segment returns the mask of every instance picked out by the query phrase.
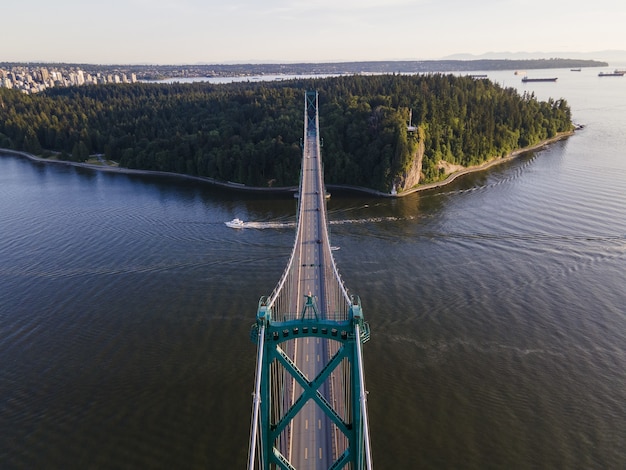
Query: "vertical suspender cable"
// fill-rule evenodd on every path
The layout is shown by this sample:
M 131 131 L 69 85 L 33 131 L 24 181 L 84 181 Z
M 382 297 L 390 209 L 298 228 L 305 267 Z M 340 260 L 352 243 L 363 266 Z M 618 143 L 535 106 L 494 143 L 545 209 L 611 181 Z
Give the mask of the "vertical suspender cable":
M 252 428 L 251 432 L 249 453 L 248 470 L 253 470 L 256 450 L 257 438 L 259 419 L 259 413 L 261 398 L 261 376 L 263 364 L 265 329 L 265 325 L 261 325 L 258 334 L 258 344 L 257 365 L 255 382 L 254 403 L 253 407 Z
M 363 436 L 366 455 L 366 466 L 367 470 L 372 470 L 372 464 L 370 444 L 367 408 L 367 393 L 365 389 L 364 372 L 363 366 L 360 333 L 359 325 L 356 323 L 355 328 L 356 340 L 355 340 L 357 351 L 357 359 L 359 372 L 360 402 L 363 425 Z

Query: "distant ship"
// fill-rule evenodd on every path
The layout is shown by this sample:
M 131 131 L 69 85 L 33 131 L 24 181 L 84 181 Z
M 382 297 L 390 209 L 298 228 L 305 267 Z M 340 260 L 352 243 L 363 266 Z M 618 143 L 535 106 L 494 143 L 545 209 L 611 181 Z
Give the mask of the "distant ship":
M 616 69 L 614 72 L 601 72 L 597 75 L 601 77 L 608 76 L 622 76 L 626 74 L 626 71 L 621 71 Z
M 523 77 L 521 82 L 556 82 L 558 78 L 559 77 L 543 78 L 535 78 Z
M 581 70 L 581 68 L 571 68 L 570 71 L 576 72 L 580 72 Z

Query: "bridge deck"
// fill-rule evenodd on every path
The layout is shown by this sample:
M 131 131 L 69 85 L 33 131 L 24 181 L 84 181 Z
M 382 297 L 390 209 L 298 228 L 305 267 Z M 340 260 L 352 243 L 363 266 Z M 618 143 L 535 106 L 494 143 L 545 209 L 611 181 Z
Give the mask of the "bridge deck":
M 295 261 L 298 288 L 295 294 L 298 304 L 295 312 L 302 312 L 307 294 L 317 300 L 318 313 L 322 320 L 329 317 L 325 293 L 337 281 L 333 279 L 326 279 L 327 267 L 329 262 L 330 248 L 327 238 L 325 214 L 325 190 L 322 180 L 322 174 L 316 129 L 311 125 L 308 130 L 303 154 L 300 211 L 300 224 L 301 228 L 296 245 L 300 248 Z M 290 462 L 298 469 L 328 468 L 334 462 L 332 439 L 333 435 L 332 424 L 327 416 L 313 401 L 309 401 L 293 420 L 291 445 L 288 453 Z M 328 361 L 330 349 L 329 340 L 318 338 L 301 338 L 294 340 L 295 360 L 296 366 L 311 380 L 317 376 Z M 329 401 L 333 401 L 328 383 L 322 389 L 322 393 Z M 292 384 L 295 388 L 293 396 L 297 397 L 303 391 L 299 386 Z
M 334 264 L 327 228 L 326 211 L 326 196 L 321 162 L 316 92 L 306 92 L 305 122 L 298 216 L 298 228 L 290 262 L 270 299 L 262 298 L 253 331 L 253 338 L 259 345 L 249 468 L 252 468 L 257 437 L 262 444 L 264 468 L 269 468 L 269 459 L 284 469 L 362 468 L 366 458 L 362 456 L 365 448 L 370 468 L 369 443 L 360 344 L 369 338 L 369 329 L 363 319 L 357 298 L 349 298 Z M 256 432 L 258 421 L 262 429 Z

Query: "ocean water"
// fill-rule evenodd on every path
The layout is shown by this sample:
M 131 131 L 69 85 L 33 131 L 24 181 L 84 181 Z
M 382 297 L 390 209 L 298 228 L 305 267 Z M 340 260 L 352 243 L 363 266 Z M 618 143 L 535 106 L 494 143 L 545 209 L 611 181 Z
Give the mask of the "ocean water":
M 375 468 L 533 469 L 538 468 L 626 468 L 626 141 L 626 78 L 597 77 L 598 69 L 541 71 L 560 78 L 557 82 L 524 84 L 511 72 L 486 72 L 491 80 L 548 98 L 566 98 L 576 122 L 586 126 L 572 137 L 482 173 L 468 175 L 443 188 L 392 200 L 336 192 L 328 202 L 331 239 L 339 269 L 349 290 L 360 295 L 372 335 L 364 350 Z M 295 201 L 290 197 L 251 196 L 169 178 L 147 178 L 35 163 L 13 156 L 0 157 L 0 468 L 243 468 L 246 462 L 256 347 L 247 339 L 259 296 L 271 293 L 287 261 L 294 238 Z M 251 224 L 243 230 L 230 229 L 223 223 L 237 217 Z

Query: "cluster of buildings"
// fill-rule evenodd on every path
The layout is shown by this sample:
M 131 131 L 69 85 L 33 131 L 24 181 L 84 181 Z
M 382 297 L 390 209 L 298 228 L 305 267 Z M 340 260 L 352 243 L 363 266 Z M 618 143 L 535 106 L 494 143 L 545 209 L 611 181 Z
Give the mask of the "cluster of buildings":
M 135 73 L 129 73 L 110 71 L 100 71 L 89 73 L 77 67 L 59 67 L 16 65 L 2 67 L 0 63 L 0 87 L 18 89 L 25 93 L 38 93 L 48 88 L 57 87 L 79 86 L 90 84 L 123 83 L 137 83 L 137 77 Z

